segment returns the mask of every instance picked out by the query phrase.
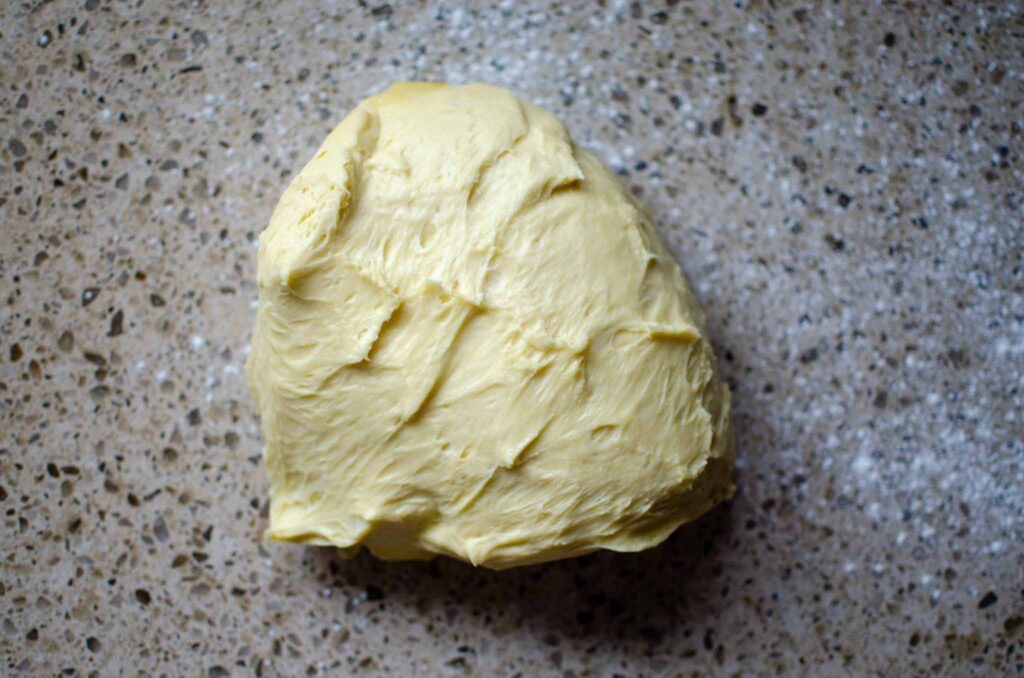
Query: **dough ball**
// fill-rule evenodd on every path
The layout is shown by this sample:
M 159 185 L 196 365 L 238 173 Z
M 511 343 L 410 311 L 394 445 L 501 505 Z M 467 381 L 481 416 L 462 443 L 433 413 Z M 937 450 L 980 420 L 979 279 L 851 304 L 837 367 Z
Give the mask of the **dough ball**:
M 272 489 L 269 538 L 354 549 L 363 544 L 382 559 L 410 559 L 442 554 L 497 569 L 573 556 L 600 549 L 635 551 L 650 547 L 732 494 L 733 453 L 728 389 L 718 378 L 701 310 L 647 216 L 596 157 L 574 144 L 556 117 L 495 87 L 402 83 L 362 102 L 332 132 L 284 193 L 261 239 L 258 260 L 259 310 L 246 372 L 260 412 Z

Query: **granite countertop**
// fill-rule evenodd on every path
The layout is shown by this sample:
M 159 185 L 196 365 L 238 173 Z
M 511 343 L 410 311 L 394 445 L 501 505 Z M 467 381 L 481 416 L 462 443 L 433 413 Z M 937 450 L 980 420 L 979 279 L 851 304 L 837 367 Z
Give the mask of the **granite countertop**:
M 118 2 L 5 2 L 0 10 L 0 293 L 0 503 L 3 513 L 0 583 L 0 672 L 72 675 L 590 675 L 791 674 L 822 675 L 1000 674 L 1024 671 L 1024 244 L 1021 148 L 1024 84 L 1020 3 L 865 3 L 697 2 L 480 5 L 480 11 L 414 4 Z M 705 306 L 723 370 L 733 388 L 739 454 L 736 497 L 654 550 L 636 556 L 607 554 L 495 574 L 442 558 L 428 564 L 341 560 L 328 549 L 264 543 L 267 489 L 257 421 L 242 369 L 254 314 L 256 241 L 280 192 L 336 121 L 360 99 L 401 78 L 496 83 L 560 114 L 575 137 L 606 161 L 649 209 Z

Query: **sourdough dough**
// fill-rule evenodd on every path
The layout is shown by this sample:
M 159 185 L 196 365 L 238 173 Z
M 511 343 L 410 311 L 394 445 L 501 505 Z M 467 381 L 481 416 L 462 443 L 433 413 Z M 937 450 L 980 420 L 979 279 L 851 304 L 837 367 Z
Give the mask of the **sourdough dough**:
M 494 87 L 399 83 L 359 104 L 335 129 L 284 193 L 261 239 L 258 260 L 259 308 L 247 373 L 260 412 L 272 489 L 269 538 L 355 549 L 362 543 L 380 558 L 402 559 L 444 554 L 496 569 L 568 557 L 600 549 L 635 551 L 651 547 L 731 494 L 733 453 L 728 389 L 718 378 L 701 311 L 647 216 L 594 156 L 573 143 L 556 117 Z

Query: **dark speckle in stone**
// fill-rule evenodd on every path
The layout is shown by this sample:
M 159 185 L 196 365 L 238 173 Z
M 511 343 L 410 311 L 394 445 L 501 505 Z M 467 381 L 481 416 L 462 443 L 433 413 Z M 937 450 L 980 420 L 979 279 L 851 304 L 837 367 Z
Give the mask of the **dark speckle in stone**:
M 20 360 L 23 355 L 23 351 L 19 343 L 14 343 L 10 348 L 9 354 L 11 362 L 16 362 Z
M 145 589 L 140 588 L 136 590 L 134 595 L 137 601 L 143 605 L 148 605 L 151 601 L 151 596 L 149 592 Z
M 806 364 L 812 363 L 818 359 L 819 355 L 817 348 L 811 348 L 806 350 L 800 355 L 799 359 L 801 363 Z
M 824 239 L 834 252 L 842 252 L 845 248 L 845 241 L 831 234 L 825 234 Z
M 89 636 L 85 641 L 87 649 L 91 652 L 96 653 L 100 651 L 102 647 L 101 642 L 97 638 L 93 636 Z
M 887 47 L 892 47 L 896 45 L 897 39 L 895 35 L 891 32 L 887 32 L 883 38 L 883 44 Z
M 851 196 L 845 193 L 840 193 L 837 199 L 837 201 L 840 207 L 844 208 L 848 207 L 852 200 Z
M 393 10 L 389 4 L 382 4 L 371 9 L 371 14 L 378 19 L 387 19 L 392 16 Z
M 88 361 L 100 369 L 105 369 L 107 365 L 107 360 L 102 356 L 96 353 L 88 351 L 85 351 L 82 356 Z
M 84 290 L 82 294 L 81 300 L 81 304 L 83 307 L 87 306 L 93 302 L 99 293 L 99 288 L 93 287 L 89 287 Z
M 111 319 L 109 330 L 107 334 L 108 337 L 115 337 L 121 335 L 123 332 L 123 325 L 124 315 L 122 310 L 117 310 L 114 314 Z
M 152 528 L 154 537 L 160 542 L 166 542 L 169 538 L 169 532 L 164 518 L 161 516 L 155 520 Z
M 710 122 L 710 130 L 711 134 L 717 137 L 722 135 L 723 130 L 724 126 L 724 117 L 719 117 Z
M 366 589 L 366 596 L 367 600 L 372 601 L 380 600 L 384 598 L 384 594 L 383 590 L 378 587 L 374 585 L 369 585 Z
M 756 117 L 760 117 L 765 115 L 768 111 L 768 107 L 761 103 L 755 103 L 751 109 L 751 113 Z
M 977 605 L 978 609 L 985 609 L 992 606 L 998 601 L 998 597 L 993 591 L 989 591 L 980 599 Z
M 188 412 L 187 417 L 188 424 L 192 426 L 195 426 L 201 423 L 201 415 L 197 407 Z
M 949 350 L 946 354 L 946 358 L 953 367 L 957 369 L 964 369 L 970 366 L 971 360 L 967 353 L 963 349 L 953 349 Z
M 17 158 L 24 157 L 27 153 L 27 149 L 23 143 L 17 138 L 11 138 L 8 143 L 8 147 L 12 154 Z

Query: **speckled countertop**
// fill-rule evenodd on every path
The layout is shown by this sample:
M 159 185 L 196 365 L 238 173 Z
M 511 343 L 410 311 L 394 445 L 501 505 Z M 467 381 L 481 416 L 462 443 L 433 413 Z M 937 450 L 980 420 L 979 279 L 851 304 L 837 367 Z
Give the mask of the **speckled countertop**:
M 601 3 L 448 7 L 316 3 L 12 2 L 0 7 L 0 350 L 0 637 L 1 671 L 34 674 L 298 675 L 303 673 L 432 675 L 946 674 L 1024 672 L 1024 253 L 1022 154 L 1024 16 L 1018 3 L 843 3 L 844 7 L 772 2 Z M 650 209 L 706 307 L 723 369 L 734 389 L 740 488 L 735 499 L 650 552 L 635 556 L 606 554 L 499 574 L 444 560 L 422 565 L 340 560 L 328 550 L 263 543 L 266 489 L 257 423 L 242 371 L 255 299 L 255 242 L 283 186 L 348 108 L 393 80 L 413 78 L 500 83 L 563 117 L 575 137 L 598 153 Z

